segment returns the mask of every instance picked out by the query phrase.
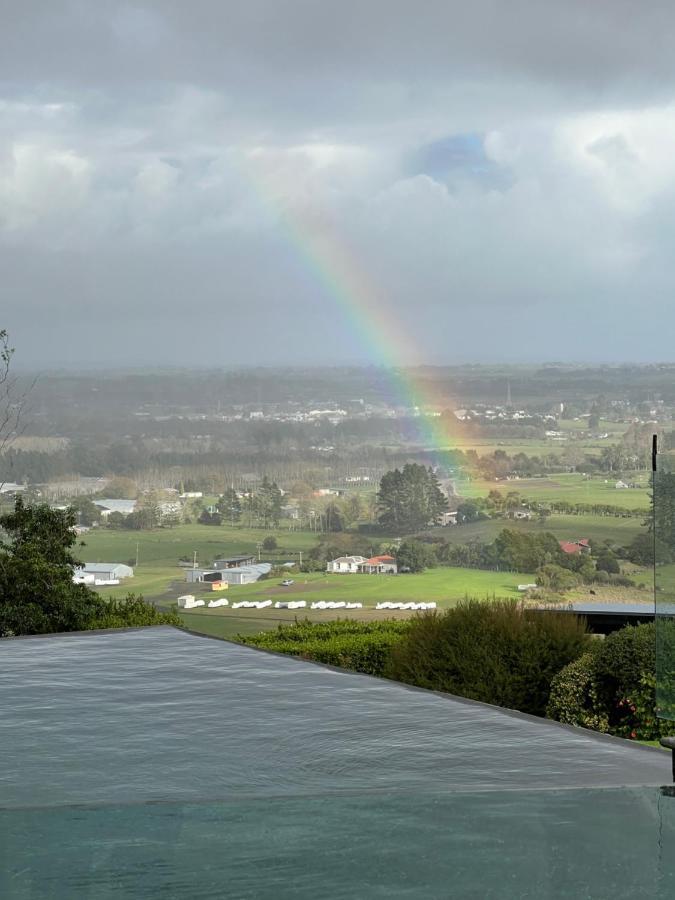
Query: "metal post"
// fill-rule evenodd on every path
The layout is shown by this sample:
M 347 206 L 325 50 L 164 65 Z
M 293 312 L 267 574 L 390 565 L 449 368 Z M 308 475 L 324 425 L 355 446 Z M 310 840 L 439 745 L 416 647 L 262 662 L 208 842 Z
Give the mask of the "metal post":
M 672 751 L 671 757 L 672 759 L 672 769 L 673 783 L 675 783 L 675 737 L 661 737 L 660 742 L 661 746 Z

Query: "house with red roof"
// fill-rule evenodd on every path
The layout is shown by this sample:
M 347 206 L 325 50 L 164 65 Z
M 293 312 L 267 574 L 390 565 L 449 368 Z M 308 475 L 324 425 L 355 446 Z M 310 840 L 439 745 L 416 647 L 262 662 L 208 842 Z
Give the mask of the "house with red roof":
M 387 555 L 379 555 L 366 560 L 359 565 L 359 571 L 365 574 L 397 574 L 397 565 L 396 560 L 393 556 Z
M 560 548 L 564 553 L 572 555 L 584 553 L 585 554 L 590 554 L 591 550 L 589 539 L 584 538 L 573 542 L 563 541 L 559 541 Z

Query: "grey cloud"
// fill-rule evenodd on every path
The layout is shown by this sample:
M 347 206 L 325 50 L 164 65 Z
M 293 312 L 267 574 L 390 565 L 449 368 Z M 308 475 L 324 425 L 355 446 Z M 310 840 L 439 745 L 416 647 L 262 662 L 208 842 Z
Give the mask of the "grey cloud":
M 366 362 L 378 351 L 363 344 L 344 304 L 359 305 L 341 270 L 312 255 L 312 237 L 324 227 L 370 284 L 384 315 L 395 317 L 410 343 L 410 360 L 666 357 L 670 351 L 667 327 L 649 336 L 632 311 L 639 296 L 642 316 L 668 316 L 666 301 L 675 272 L 671 256 L 675 163 L 667 149 L 675 138 L 675 59 L 668 43 L 675 21 L 673 4 L 627 2 L 444 2 L 274 0 L 114 3 L 31 1 L 8 9 L 0 36 L 0 326 L 9 327 L 25 361 L 32 364 Z

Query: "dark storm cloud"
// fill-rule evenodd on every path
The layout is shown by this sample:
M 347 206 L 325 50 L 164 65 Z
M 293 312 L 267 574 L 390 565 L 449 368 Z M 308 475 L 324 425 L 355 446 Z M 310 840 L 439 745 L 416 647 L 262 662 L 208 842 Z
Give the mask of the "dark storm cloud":
M 675 180 L 675 57 L 670 46 L 675 10 L 672 3 L 552 2 L 349 0 L 332 4 L 308 0 L 112 2 L 32 0 L 5 8 L 0 36 L 0 265 L 3 275 L 0 327 L 9 326 L 27 363 L 220 363 L 365 361 L 364 350 L 333 292 L 307 257 L 313 221 L 330 221 L 332 233 L 353 247 L 353 265 L 365 270 L 392 314 L 410 332 L 411 358 L 448 359 L 637 358 L 671 355 L 667 326 L 648 338 L 632 310 L 672 323 L 667 303 L 675 270 L 671 250 Z

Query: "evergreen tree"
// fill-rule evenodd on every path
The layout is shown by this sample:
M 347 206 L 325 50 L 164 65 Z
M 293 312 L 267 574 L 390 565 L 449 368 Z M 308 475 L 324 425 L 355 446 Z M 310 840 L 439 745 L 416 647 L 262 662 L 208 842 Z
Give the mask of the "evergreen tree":
M 438 522 L 442 513 L 447 510 L 447 500 L 432 469 L 416 464 L 405 464 L 402 470 L 396 469 L 387 473 L 382 477 L 378 494 L 378 522 L 386 527 L 407 532 L 415 531 Z
M 237 493 L 232 486 L 224 491 L 223 495 L 219 499 L 217 505 L 217 511 L 221 514 L 223 521 L 232 524 L 239 522 L 241 518 L 242 509 L 240 500 Z
M 258 517 L 263 520 L 264 527 L 277 527 L 281 516 L 282 493 L 275 482 L 270 482 L 269 478 L 265 475 L 257 492 L 254 498 L 254 504 Z
M 324 515 L 326 524 L 326 531 L 331 532 L 339 532 L 344 531 L 346 527 L 346 523 L 344 515 L 337 503 L 332 502 L 327 505 Z

